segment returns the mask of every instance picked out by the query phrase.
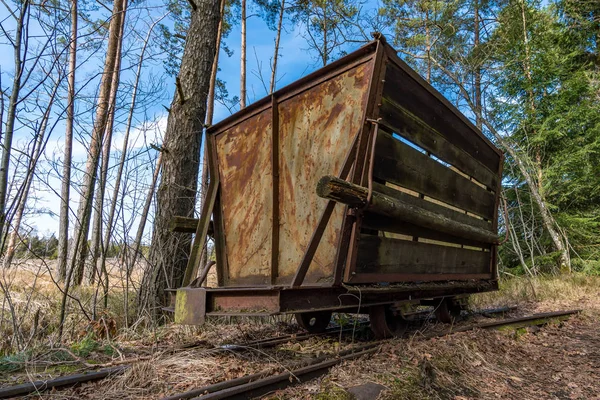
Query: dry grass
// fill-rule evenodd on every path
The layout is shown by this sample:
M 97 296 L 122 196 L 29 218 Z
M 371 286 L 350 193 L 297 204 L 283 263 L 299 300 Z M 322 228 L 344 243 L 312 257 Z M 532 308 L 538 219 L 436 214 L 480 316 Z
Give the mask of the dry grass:
M 600 286 L 600 277 L 575 273 L 570 275 L 560 276 L 541 276 L 533 278 L 521 277 L 501 280 L 499 291 L 479 294 L 470 297 L 471 305 L 475 308 L 499 307 L 505 305 L 517 305 L 521 308 L 536 305 L 543 308 L 543 304 L 554 308 L 562 306 L 580 308 L 598 307 L 597 297 Z
M 7 282 L 12 300 L 23 317 L 21 329 L 25 332 L 32 332 L 35 313 L 39 314 L 37 331 L 25 351 L 0 360 L 0 378 L 6 384 L 24 380 L 45 379 L 79 370 L 87 363 L 108 363 L 139 359 L 125 375 L 98 383 L 87 384 L 73 390 L 61 391 L 61 395 L 72 398 L 127 398 L 134 399 L 155 398 L 231 378 L 266 370 L 281 370 L 283 364 L 298 363 L 322 350 L 336 352 L 346 346 L 333 340 L 316 339 L 300 344 L 291 343 L 265 355 L 259 353 L 219 355 L 207 355 L 206 349 L 224 343 L 238 343 L 291 332 L 297 329 L 289 317 L 274 319 L 223 319 L 198 327 L 168 325 L 159 327 L 141 321 L 130 327 L 124 325 L 123 285 L 118 267 L 111 267 L 112 284 L 108 307 L 103 316 L 105 322 L 113 321 L 117 330 L 107 338 L 105 330 L 89 323 L 73 301 L 70 305 L 71 314 L 66 325 L 66 343 L 58 345 L 55 334 L 60 293 L 49 274 L 51 267 L 30 264 L 14 270 L 4 271 L 3 282 Z M 275 394 L 272 398 L 295 398 L 344 399 L 349 397 L 344 388 L 366 382 L 376 382 L 387 386 L 382 398 L 429 399 L 445 399 L 486 398 L 496 396 L 490 391 L 493 383 L 509 393 L 511 387 L 521 384 L 528 375 L 520 372 L 521 366 L 505 359 L 505 353 L 517 358 L 519 350 L 533 359 L 542 356 L 532 334 L 525 332 L 522 336 L 503 333 L 471 332 L 426 342 L 415 340 L 395 341 L 385 345 L 380 353 L 367 360 L 357 360 L 336 368 L 328 377 Z M 566 277 L 515 278 L 501 281 L 501 291 L 472 296 L 471 304 L 474 309 L 512 305 L 519 305 L 517 314 L 583 307 L 587 312 L 564 325 L 578 330 L 595 340 L 590 332 L 600 313 L 600 278 L 574 274 Z M 9 342 L 12 328 L 5 303 L 0 329 L 0 341 L 6 355 L 10 352 Z M 81 287 L 73 291 L 87 309 L 91 307 L 95 287 Z M 581 347 L 572 337 L 575 362 L 580 362 L 576 352 L 589 352 L 583 339 Z M 546 334 L 560 336 L 562 327 L 543 328 Z M 196 346 L 190 350 L 173 352 L 190 342 Z M 21 372 L 17 375 L 10 369 L 16 365 Z M 551 336 L 554 344 L 558 347 L 559 340 Z M 425 329 L 443 329 L 440 325 Z M 68 351 L 59 351 L 60 346 Z

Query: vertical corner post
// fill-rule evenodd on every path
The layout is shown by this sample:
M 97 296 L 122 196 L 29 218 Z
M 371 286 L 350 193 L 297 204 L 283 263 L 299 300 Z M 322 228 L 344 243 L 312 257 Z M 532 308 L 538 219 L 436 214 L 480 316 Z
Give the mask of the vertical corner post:
M 202 253 L 204 250 L 204 246 L 208 233 L 209 224 L 214 207 L 219 184 L 218 173 L 215 177 L 211 173 L 208 191 L 203 202 L 199 221 L 196 230 L 190 256 L 186 268 L 182 284 L 184 286 L 188 286 L 196 277 L 201 266 L 199 265 L 202 258 Z M 208 146 L 209 141 L 207 137 L 206 142 Z
M 378 40 L 375 51 L 367 104 L 362 120 L 363 125 L 359 136 L 354 167 L 349 177 L 350 182 L 363 186 L 367 179 L 370 156 L 369 151 L 375 125 L 368 120 L 377 120 L 379 112 L 379 103 L 382 94 L 385 76 L 387 55 L 385 51 L 385 41 Z M 334 285 L 340 285 L 343 277 L 344 281 L 349 281 L 355 268 L 358 242 L 360 236 L 361 212 L 357 212 L 346 207 L 346 215 L 343 221 L 335 264 Z
M 220 205 L 221 185 L 216 185 L 215 201 L 213 208 L 213 216 L 215 251 L 217 266 L 217 280 L 218 286 L 224 286 L 225 281 L 228 269 L 228 265 L 226 253 L 226 246 L 222 210 Z M 210 181 L 220 182 L 216 144 L 216 136 L 207 134 L 206 140 L 206 144 L 208 152 L 208 160 Z
M 271 142 L 272 185 L 272 229 L 271 252 L 271 284 L 274 285 L 276 283 L 278 275 L 279 249 L 280 209 L 279 204 L 280 200 L 279 179 L 279 125 L 278 102 L 276 95 L 271 95 L 271 115 L 272 119 L 271 123 L 272 127 Z
M 495 209 L 494 216 L 492 221 L 492 228 L 493 232 L 497 233 L 498 225 L 498 217 L 500 204 L 500 200 L 502 187 L 502 177 L 505 157 L 503 152 L 499 160 L 498 177 L 498 182 L 495 189 L 496 190 L 495 197 Z M 498 244 L 492 244 L 490 248 L 491 255 L 490 256 L 490 262 L 491 266 L 490 270 L 492 277 L 495 281 L 498 277 L 498 265 L 497 261 L 498 257 Z M 506 229 L 509 229 L 508 223 L 505 220 Z

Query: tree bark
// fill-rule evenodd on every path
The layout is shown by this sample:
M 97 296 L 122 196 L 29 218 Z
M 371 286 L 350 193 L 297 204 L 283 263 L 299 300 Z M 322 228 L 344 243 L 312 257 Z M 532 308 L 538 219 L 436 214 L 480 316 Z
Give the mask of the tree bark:
M 206 127 L 210 126 L 213 123 L 215 95 L 219 58 L 220 45 L 222 36 L 225 0 L 221 0 L 220 13 L 221 18 L 219 22 L 217 34 L 215 55 L 212 67 L 207 104 L 206 119 Z M 209 184 L 208 163 L 208 154 L 206 145 L 204 145 L 203 156 L 201 179 L 201 204 L 204 203 Z M 202 252 L 202 256 L 200 264 L 202 267 L 206 265 L 207 261 L 207 245 L 205 244 Z
M 276 74 L 278 57 L 279 51 L 281 34 L 283 18 L 285 9 L 285 0 L 281 0 L 281 6 L 280 10 L 277 30 L 272 67 L 270 83 L 269 93 L 273 93 L 275 89 L 276 83 Z
M 474 82 L 474 104 L 476 108 L 476 125 L 478 129 L 482 130 L 483 127 L 481 119 L 482 110 L 481 81 L 482 74 L 481 67 L 479 60 L 480 31 L 479 0 L 474 0 L 474 41 L 475 59 Z
M 123 143 L 123 147 L 115 180 L 114 188 L 107 220 L 106 225 L 103 244 L 104 249 L 101 255 L 101 260 L 100 271 L 104 271 L 106 267 L 107 250 L 112 237 L 113 227 L 115 223 L 115 216 L 124 168 L 126 162 L 128 145 L 133 118 L 136 105 L 139 82 L 141 77 L 142 67 L 144 61 L 145 53 L 155 26 L 165 17 L 161 17 L 152 24 L 147 34 L 141 51 L 137 68 L 135 80 L 131 96 L 131 100 Z M 158 172 L 155 172 L 149 193 L 153 193 Z M 147 215 L 147 211 L 142 213 L 142 219 L 140 223 L 143 233 L 143 228 Z M 150 204 L 144 207 L 144 210 L 149 209 Z M 150 194 L 150 199 L 153 197 Z M 128 272 L 127 277 L 130 277 Z
M 59 222 L 58 252 L 57 267 L 58 281 L 64 281 L 66 277 L 66 271 L 68 256 L 69 201 L 70 197 L 71 173 L 73 131 L 74 113 L 75 91 L 75 77 L 77 48 L 78 0 L 71 0 L 71 36 L 69 46 L 68 98 L 67 108 L 66 112 L 67 116 L 65 123 L 65 138 L 64 149 L 63 172 L 61 192 L 61 200 Z
M 354 208 L 363 209 L 387 217 L 400 223 L 404 222 L 433 230 L 484 243 L 499 243 L 497 233 L 457 221 L 440 214 L 386 195 L 376 191 L 371 192 L 372 196 L 369 202 L 369 189 L 333 176 L 324 176 L 319 181 L 316 188 L 317 196 L 336 201 Z
M 177 287 L 181 284 L 190 250 L 190 239 L 189 234 L 170 232 L 169 224 L 174 215 L 193 217 L 198 181 L 201 142 L 204 127 L 211 68 L 214 60 L 217 33 L 220 16 L 218 2 L 206 0 L 196 0 L 196 8 L 192 12 L 179 74 L 180 90 L 176 91 L 170 109 L 162 156 L 162 175 L 157 195 L 157 205 L 150 256 L 150 267 L 145 271 L 139 301 L 140 311 L 149 311 L 155 317 L 160 316 L 160 307 L 166 304 L 167 299 L 165 289 Z
M 12 222 L 12 229 L 6 249 L 4 260 L 4 264 L 5 268 L 9 268 L 14 257 L 17 241 L 19 237 L 19 231 L 26 205 L 29 193 L 33 180 L 36 166 L 44 148 L 44 142 L 45 134 L 53 105 L 62 80 L 60 75 L 56 81 L 47 106 L 42 117 L 39 128 L 37 132 L 27 168 L 24 184 Z
M 240 51 L 241 55 L 240 70 L 240 108 L 242 109 L 246 107 L 246 41 L 246 0 L 241 0 L 241 47 Z
M 105 130 L 101 158 L 100 177 L 94 203 L 94 219 L 92 228 L 91 247 L 91 259 L 88 268 L 88 283 L 93 284 L 97 273 L 99 280 L 104 270 L 98 270 L 98 259 L 105 249 L 103 247 L 108 245 L 108 243 L 101 243 L 102 233 L 104 197 L 106 189 L 106 184 L 109 164 L 116 107 L 116 101 L 120 79 L 120 71 L 125 18 L 121 18 L 120 24 L 119 39 L 120 43 L 117 47 L 116 59 L 112 75 L 111 88 L 108 109 L 108 119 Z
M 23 73 L 23 64 L 21 51 L 23 43 L 23 37 L 25 26 L 25 19 L 29 11 L 29 1 L 25 0 L 22 4 L 21 9 L 17 21 L 13 50 L 14 54 L 14 75 L 12 88 L 7 109 L 7 118 L 0 163 L 0 252 L 4 247 L 4 243 L 6 224 L 6 209 L 8 182 L 8 178 L 14 129 L 21 86 L 21 81 Z
M 119 49 L 122 43 L 120 35 L 122 22 L 124 18 L 127 4 L 127 0 L 118 0 L 114 2 L 110 25 L 104 69 L 100 84 L 100 88 L 97 103 L 95 122 L 93 127 L 81 194 L 73 236 L 77 237 L 73 244 L 71 255 L 70 267 L 73 271 L 73 284 L 78 285 L 82 282 L 88 250 L 88 235 L 98 167 L 103 139 L 109 116 L 109 105 L 112 81 Z

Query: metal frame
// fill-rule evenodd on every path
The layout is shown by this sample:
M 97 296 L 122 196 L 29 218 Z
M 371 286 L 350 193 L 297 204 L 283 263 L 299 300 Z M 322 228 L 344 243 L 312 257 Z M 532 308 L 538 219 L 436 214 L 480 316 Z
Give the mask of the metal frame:
M 387 67 L 390 62 L 405 71 L 484 140 L 500 157 L 501 167 L 503 162 L 503 154 L 435 89 L 425 83 L 423 79 L 398 58 L 393 50 L 382 37 L 343 58 L 295 82 L 207 129 L 207 141 L 211 182 L 206 203 L 203 207 L 190 260 L 183 285 L 189 284 L 198 269 L 200 243 L 204 242 L 211 214 L 214 221 L 214 236 L 218 268 L 218 285 L 222 287 L 228 270 L 226 244 L 223 226 L 223 213 L 220 202 L 219 171 L 216 148 L 216 137 L 242 122 L 271 108 L 272 127 L 271 136 L 271 156 L 273 195 L 270 286 L 202 288 L 185 287 L 177 291 L 176 321 L 187 323 L 201 323 L 207 315 L 268 315 L 324 309 L 356 309 L 359 303 L 364 307 L 393 302 L 497 290 L 497 245 L 491 246 L 490 274 L 365 274 L 355 275 L 363 211 L 346 206 L 339 236 L 334 268 L 333 282 L 321 287 L 302 285 L 336 204 L 334 200 L 329 200 L 313 233 L 290 285 L 278 285 L 280 216 L 279 173 L 279 104 L 284 101 L 364 63 L 373 62 L 362 127 L 356 135 L 338 176 L 358 185 L 365 186 L 372 178 L 369 173 L 377 124 L 371 123 L 378 120 Z M 434 289 L 423 289 L 422 284 L 401 289 L 389 287 L 366 294 L 357 302 L 357 296 L 344 296 L 351 290 L 342 283 L 371 284 L 375 282 L 411 282 L 426 281 L 436 285 Z M 500 166 L 496 200 L 498 204 L 502 170 Z M 491 225 L 497 230 L 497 209 Z M 218 307 L 229 308 L 227 312 L 220 311 Z
M 207 317 L 236 316 L 270 316 L 283 314 L 311 312 L 318 310 L 339 310 L 356 313 L 366 312 L 371 306 L 401 302 L 413 302 L 418 299 L 437 298 L 497 290 L 497 282 L 488 280 L 472 280 L 470 281 L 457 281 L 437 284 L 433 283 L 423 284 L 408 284 L 399 286 L 372 288 L 360 290 L 344 286 L 334 287 L 303 286 L 298 288 L 280 287 L 225 288 L 186 287 L 177 290 L 177 301 L 174 308 L 176 321 L 183 324 L 201 325 Z

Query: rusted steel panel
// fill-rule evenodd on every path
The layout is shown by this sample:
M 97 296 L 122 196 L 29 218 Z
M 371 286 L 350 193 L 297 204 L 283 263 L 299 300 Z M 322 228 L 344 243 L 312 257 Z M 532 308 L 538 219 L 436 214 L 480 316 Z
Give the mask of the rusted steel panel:
M 355 67 L 279 104 L 280 150 L 280 230 L 279 283 L 290 283 L 326 205 L 327 201 L 316 196 L 315 191 L 316 185 L 321 176 L 328 174 L 337 174 L 356 136 L 362 127 L 373 63 L 371 61 Z M 305 283 L 330 282 L 333 276 L 334 262 L 343 215 L 343 207 L 339 206 L 334 210 L 308 271 Z
M 271 142 L 271 113 L 269 109 L 235 126 L 223 134 L 216 136 L 217 154 L 221 184 L 221 204 L 224 221 L 225 244 L 228 263 L 224 278 L 225 285 L 253 285 L 270 284 L 271 258 L 272 208 L 273 204 L 272 187 Z
M 248 292 L 236 293 L 220 292 L 210 293 L 208 301 L 211 312 L 233 312 L 258 313 L 262 312 L 275 313 L 279 312 L 279 291 L 265 292 Z

